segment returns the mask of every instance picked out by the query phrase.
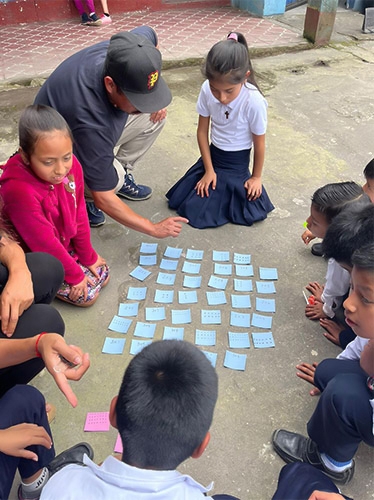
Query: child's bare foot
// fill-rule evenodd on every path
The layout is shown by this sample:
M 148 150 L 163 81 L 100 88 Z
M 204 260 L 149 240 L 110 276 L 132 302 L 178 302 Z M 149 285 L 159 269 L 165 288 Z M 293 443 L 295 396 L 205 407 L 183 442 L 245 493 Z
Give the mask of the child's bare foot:
M 323 302 L 322 301 L 321 297 L 323 292 L 324 286 L 322 286 L 317 282 L 310 282 L 306 287 L 307 290 L 313 294 L 317 301 L 318 300 L 319 302 Z
M 340 341 L 339 336 L 341 332 L 345 329 L 344 326 L 330 319 L 325 318 L 321 318 L 320 320 L 320 324 L 326 331 L 326 333 L 324 333 L 324 336 L 333 343 L 339 346 L 340 346 Z
M 327 317 L 326 316 L 323 310 L 323 303 L 321 302 L 317 302 L 314 304 L 308 304 L 305 309 L 305 314 L 309 319 L 314 320 L 315 320 Z

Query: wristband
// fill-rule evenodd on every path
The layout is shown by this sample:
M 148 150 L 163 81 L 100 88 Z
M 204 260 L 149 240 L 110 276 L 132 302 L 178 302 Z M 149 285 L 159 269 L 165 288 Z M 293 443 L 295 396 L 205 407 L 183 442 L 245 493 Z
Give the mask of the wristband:
M 48 332 L 43 332 L 39 334 L 36 341 L 35 346 L 36 357 L 41 358 L 42 358 L 42 357 L 38 349 L 38 345 L 40 340 L 43 335 L 47 333 Z

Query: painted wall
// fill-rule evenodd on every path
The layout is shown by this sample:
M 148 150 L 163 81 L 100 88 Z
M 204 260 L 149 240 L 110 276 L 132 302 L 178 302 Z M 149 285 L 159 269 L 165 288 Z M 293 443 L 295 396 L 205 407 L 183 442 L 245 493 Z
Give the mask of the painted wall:
M 63 20 L 78 17 L 77 11 L 72 0 L 0 0 L 0 26 L 14 24 Z M 198 0 L 194 1 L 182 0 L 107 0 L 112 14 L 141 10 L 157 10 L 182 8 L 195 8 L 213 6 L 230 6 L 230 0 Z M 99 0 L 95 0 L 95 4 L 98 14 L 102 14 L 101 4 Z

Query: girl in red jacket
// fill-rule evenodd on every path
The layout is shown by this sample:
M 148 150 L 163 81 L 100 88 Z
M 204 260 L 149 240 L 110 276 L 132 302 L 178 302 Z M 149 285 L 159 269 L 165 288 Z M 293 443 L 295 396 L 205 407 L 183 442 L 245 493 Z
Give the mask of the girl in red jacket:
M 34 105 L 26 108 L 22 113 L 19 124 L 20 151 L 12 156 L 4 166 L 1 178 L 0 193 L 4 201 L 3 215 L 12 225 L 26 250 L 47 252 L 59 259 L 64 267 L 65 273 L 64 282 L 57 295 L 59 299 L 81 307 L 90 306 L 97 300 L 100 290 L 109 281 L 109 269 L 104 259 L 95 252 L 90 242 L 90 229 L 84 201 L 84 184 L 82 167 L 73 153 L 73 141 L 71 132 L 64 118 L 55 110 L 46 106 Z

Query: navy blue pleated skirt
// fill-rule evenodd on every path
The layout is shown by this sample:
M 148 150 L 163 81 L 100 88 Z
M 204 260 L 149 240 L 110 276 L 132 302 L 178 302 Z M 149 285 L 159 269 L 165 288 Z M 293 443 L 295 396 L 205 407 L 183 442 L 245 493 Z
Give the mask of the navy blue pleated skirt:
M 234 151 L 224 151 L 211 144 L 210 148 L 212 161 L 217 177 L 216 190 L 209 189 L 209 197 L 199 197 L 194 188 L 205 172 L 201 157 L 172 188 L 166 194 L 170 208 L 176 210 L 179 215 L 188 218 L 191 226 L 201 229 L 211 227 L 217 227 L 230 222 L 236 224 L 249 226 L 258 221 L 266 219 L 267 215 L 274 208 L 263 185 L 262 194 L 256 201 L 247 200 L 247 194 L 244 184 L 251 176 L 249 169 L 250 150 Z

